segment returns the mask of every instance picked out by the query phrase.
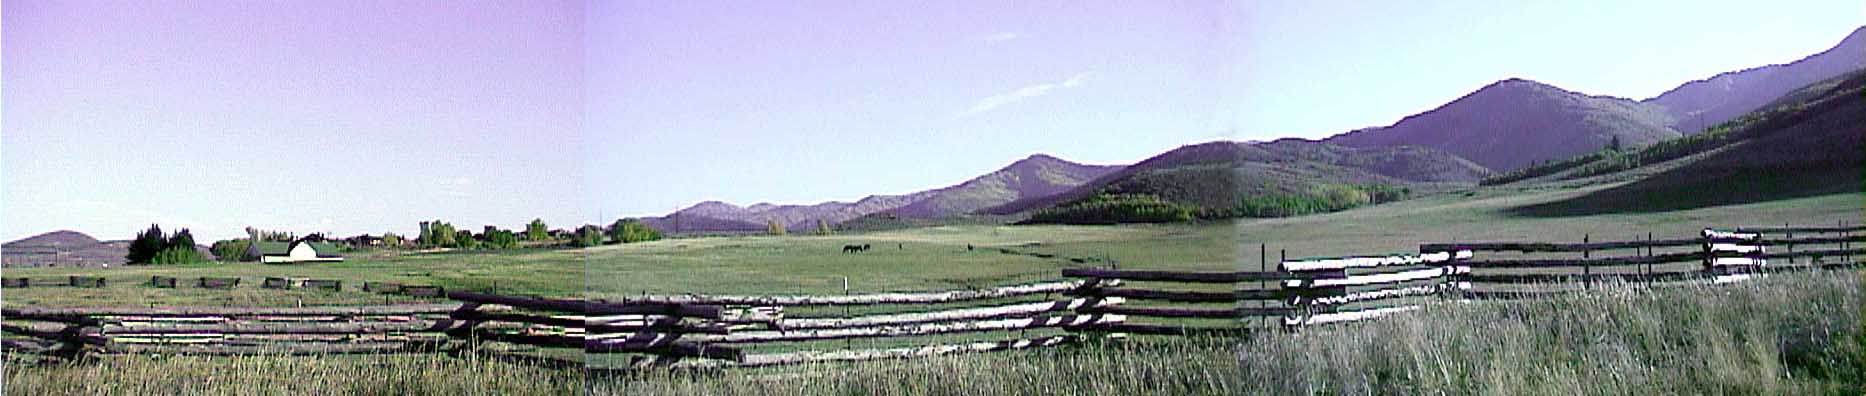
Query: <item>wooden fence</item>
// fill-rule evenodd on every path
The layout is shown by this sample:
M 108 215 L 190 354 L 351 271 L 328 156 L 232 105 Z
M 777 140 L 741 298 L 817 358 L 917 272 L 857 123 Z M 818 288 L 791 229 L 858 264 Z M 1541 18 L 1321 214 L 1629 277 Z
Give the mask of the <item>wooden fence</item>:
M 1090 285 L 1083 281 L 1060 281 L 973 290 L 828 296 L 740 296 L 700 295 L 644 296 L 613 302 L 596 302 L 594 306 L 646 307 L 715 307 L 726 313 L 717 318 L 679 317 L 664 313 L 636 313 L 591 318 L 591 323 L 627 324 L 590 330 L 592 352 L 627 352 L 649 355 L 633 361 L 632 365 L 671 365 L 696 356 L 713 360 L 692 363 L 699 365 L 766 366 L 816 362 L 915 357 L 1053 346 L 1082 340 L 1076 332 L 1123 321 L 1124 316 L 1090 311 L 1121 304 L 1121 298 L 1072 297 Z M 866 348 L 825 348 L 825 341 L 877 339 L 899 340 L 890 346 Z M 615 349 L 603 347 L 620 343 L 644 343 L 650 340 L 684 346 L 673 350 L 652 348 Z M 815 311 L 816 315 L 787 316 L 788 311 Z M 695 355 L 692 351 L 728 350 L 732 351 Z M 841 309 L 842 315 L 820 314 Z
M 1419 253 L 1373 256 L 1279 259 L 1275 271 L 1199 272 L 1071 268 L 1061 272 L 1066 280 L 969 290 L 817 296 L 646 295 L 609 301 L 520 297 L 373 282 L 362 287 L 370 292 L 431 293 L 454 303 L 347 307 L 256 308 L 3 308 L 6 349 L 64 357 L 84 353 L 156 353 L 173 354 L 482 352 L 571 366 L 759 366 L 912 357 L 1044 347 L 1133 334 L 1160 335 L 1226 334 L 1360 321 L 1416 310 L 1436 300 L 1513 299 L 1583 291 L 1609 281 L 1654 287 L 1739 282 L 1778 272 L 1859 267 L 1866 250 L 1866 226 L 1707 229 L 1692 238 L 1597 241 L 1586 235 L 1578 243 L 1468 242 L 1420 245 Z M 168 288 L 182 281 L 156 276 L 150 284 Z M 855 347 L 854 339 L 875 344 Z

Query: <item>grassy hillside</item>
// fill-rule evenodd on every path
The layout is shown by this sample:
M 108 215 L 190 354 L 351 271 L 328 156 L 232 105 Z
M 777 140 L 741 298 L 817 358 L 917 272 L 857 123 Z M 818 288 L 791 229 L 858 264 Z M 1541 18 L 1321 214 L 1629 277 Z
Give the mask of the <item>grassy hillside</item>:
M 1618 163 L 1593 162 L 1571 173 L 1577 177 L 1616 172 L 1642 165 L 1647 166 L 1698 152 L 1707 152 L 1701 158 L 1657 173 L 1636 182 L 1570 200 L 1522 207 L 1518 212 L 1531 215 L 1552 216 L 1633 211 L 1660 211 L 1844 192 L 1860 192 L 1866 172 L 1866 72 L 1856 72 L 1790 95 L 1799 100 L 1750 114 L 1705 133 L 1645 148 Z M 1586 166 L 1602 167 L 1605 171 L 1590 171 Z
M 1230 213 L 1248 198 L 1284 194 L 1307 194 L 1327 185 L 1381 184 L 1419 187 L 1422 192 L 1438 184 L 1470 182 L 1488 173 L 1480 166 L 1436 150 L 1412 146 L 1356 148 L 1295 139 L 1266 143 L 1216 142 L 1186 146 L 1159 155 L 1103 177 L 1070 191 L 1041 199 L 1020 201 L 983 211 L 996 214 L 1010 214 L 1063 206 L 1089 199 L 1100 194 L 1150 196 L 1203 213 Z

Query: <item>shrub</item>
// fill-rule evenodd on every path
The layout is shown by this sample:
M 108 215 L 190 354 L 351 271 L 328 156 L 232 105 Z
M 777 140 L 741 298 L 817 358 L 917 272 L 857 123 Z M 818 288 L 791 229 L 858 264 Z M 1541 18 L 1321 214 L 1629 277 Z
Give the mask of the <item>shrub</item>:
M 619 243 L 629 243 L 659 240 L 662 236 L 660 232 L 635 219 L 621 219 L 612 225 L 609 231 L 611 239 Z

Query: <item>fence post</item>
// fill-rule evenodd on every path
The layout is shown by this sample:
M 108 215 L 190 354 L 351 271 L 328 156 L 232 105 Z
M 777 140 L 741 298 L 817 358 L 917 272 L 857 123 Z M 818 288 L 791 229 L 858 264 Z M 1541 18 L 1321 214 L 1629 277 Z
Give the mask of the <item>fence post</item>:
M 1653 283 L 1654 263 L 1648 261 L 1645 266 L 1646 282 L 1647 287 L 1650 288 Z M 1648 232 L 1647 239 L 1648 245 L 1646 248 L 1646 257 L 1650 257 L 1654 255 L 1654 246 L 1651 245 L 1654 240 L 1654 235 L 1652 232 Z
M 1267 244 L 1260 244 L 1260 272 L 1270 272 L 1267 261 Z M 1259 323 L 1265 329 L 1271 328 L 1274 323 L 1269 321 L 1269 315 L 1259 315 L 1261 322 L 1270 322 L 1268 323 Z M 1260 290 L 1268 290 L 1268 282 L 1261 281 L 1257 283 Z M 1258 301 L 1259 308 L 1268 308 L 1271 306 L 1268 302 Z
M 1592 281 L 1591 276 L 1591 247 L 1584 247 L 1583 252 L 1583 258 L 1584 260 L 1582 264 L 1584 272 L 1583 277 L 1584 290 L 1591 290 L 1591 285 Z M 1584 245 L 1590 243 L 1591 235 L 1585 233 L 1583 243 Z

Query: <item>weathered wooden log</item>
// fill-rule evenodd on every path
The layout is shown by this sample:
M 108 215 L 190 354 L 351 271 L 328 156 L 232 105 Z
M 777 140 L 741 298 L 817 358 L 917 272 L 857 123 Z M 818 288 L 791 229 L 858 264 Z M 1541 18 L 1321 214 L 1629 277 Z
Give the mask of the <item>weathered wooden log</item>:
M 1399 286 L 1381 289 L 1347 292 L 1334 296 L 1293 296 L 1289 304 L 1295 306 L 1332 305 L 1340 305 L 1400 298 L 1435 295 L 1451 289 L 1452 283 L 1431 283 L 1433 284 Z
M 663 318 L 647 321 L 635 322 L 596 323 L 586 324 L 585 329 L 590 333 L 621 333 L 654 332 L 700 334 L 727 334 L 731 331 L 733 326 L 725 323 L 691 323 L 675 318 Z
M 67 351 L 67 344 L 59 342 L 33 339 L 0 339 L 0 348 L 5 348 L 8 352 L 21 353 L 26 353 L 44 355 L 58 354 Z
M 384 294 L 392 294 L 401 293 L 403 289 L 403 285 L 399 283 L 389 282 L 382 282 L 366 281 L 363 286 L 363 291 Z
M 374 342 L 372 343 L 300 343 L 265 345 L 147 345 L 121 344 L 111 345 L 104 348 L 104 353 L 141 354 L 212 355 L 323 355 L 346 354 L 380 354 L 425 352 L 431 348 L 419 343 L 393 342 Z
M 1770 226 L 1736 227 L 1735 232 L 1752 233 L 1783 233 L 1794 232 L 1821 233 L 1825 232 L 1846 233 L 1866 231 L 1866 225 L 1857 225 L 1853 226 Z
M 290 316 L 325 315 L 351 316 L 376 315 L 447 314 L 459 308 L 460 304 L 448 303 L 444 304 L 410 304 L 363 306 L 285 307 L 149 307 L 81 308 L 24 308 L 8 307 L 0 308 L 0 315 L 30 319 L 102 316 Z
M 1582 243 L 1504 242 L 1433 243 L 1420 245 L 1419 251 L 1428 253 L 1439 252 L 1450 252 L 1462 250 L 1498 252 L 1577 252 L 1645 248 L 1696 246 L 1704 243 L 1702 238 L 1685 239 L 1626 241 Z
M 1581 259 L 1500 259 L 1467 261 L 1459 264 L 1473 268 L 1531 268 L 1592 266 L 1593 267 L 1671 263 L 1678 262 L 1695 262 L 1702 261 L 1705 256 L 1703 252 L 1681 252 L 1660 254 L 1648 256 L 1635 256 Z
M 1066 292 L 1092 284 L 1084 280 L 1074 280 L 998 287 L 989 289 L 948 291 L 883 293 L 837 296 L 738 296 L 716 295 L 675 295 L 634 297 L 624 298 L 622 302 L 718 305 L 784 306 L 832 306 L 855 305 L 944 303 Z M 1116 284 L 1112 280 L 1102 282 L 1102 287 Z
M 150 286 L 158 288 L 173 288 L 177 287 L 177 278 L 165 276 L 151 276 Z
M 679 341 L 679 335 L 648 333 L 640 333 L 630 337 L 621 339 L 592 339 L 585 342 L 585 353 L 645 353 L 677 356 L 698 357 L 736 361 L 741 360 L 745 355 L 743 350 L 728 346 L 708 345 Z
M 1062 271 L 1062 276 L 1076 278 L 1115 279 L 1131 281 L 1154 281 L 1200 283 L 1232 283 L 1244 281 L 1275 281 L 1293 278 L 1298 275 L 1278 272 L 1192 272 L 1137 270 L 1118 270 L 1091 268 L 1067 268 Z
M 107 325 L 103 327 L 104 333 L 109 335 L 122 334 L 367 334 L 401 332 L 431 332 L 447 330 L 453 323 L 452 321 L 423 321 L 401 322 L 344 322 L 322 323 L 267 323 L 231 322 L 211 324 L 167 324 Z
M 98 345 L 103 344 L 108 340 L 99 333 L 98 328 L 72 324 L 33 322 L 7 322 L 0 324 L 0 332 L 10 333 L 23 336 L 61 342 L 73 342 Z
M 1134 323 L 1112 323 L 1087 326 L 1074 330 L 1081 331 L 1103 333 L 1118 333 L 1152 335 L 1185 336 L 1191 335 L 1214 336 L 1237 335 L 1246 335 L 1252 331 L 1247 328 L 1232 326 L 1194 326 Z
M 342 291 L 342 282 L 338 280 L 312 279 L 304 279 L 296 287 L 307 289 L 311 289 L 333 291 Z
M 197 282 L 197 286 L 201 288 L 216 289 L 231 289 L 237 287 L 240 282 L 240 278 L 236 277 L 200 277 Z
M 584 318 L 572 316 L 556 316 L 532 314 L 503 312 L 482 312 L 475 310 L 473 311 L 459 311 L 449 314 L 454 319 L 487 322 L 492 321 L 515 322 L 541 325 L 567 327 L 582 327 L 587 323 Z
M 1238 318 L 1244 315 L 1238 308 L 1192 308 L 1149 306 L 1145 307 L 1137 306 L 1086 307 L 1078 312 L 1086 314 L 1107 314 L 1148 317 L 1181 318 Z
M 1228 302 L 1236 300 L 1236 294 L 1231 292 L 1185 291 L 1127 288 L 1091 288 L 1072 291 L 1066 294 L 1077 296 L 1096 297 L 1119 297 L 1128 299 L 1182 302 Z
M 588 313 L 590 303 L 580 300 L 506 296 L 462 291 L 453 291 L 446 293 L 446 297 L 456 300 L 482 304 L 494 304 L 534 310 L 575 313 Z
M 446 292 L 443 287 L 431 285 L 403 285 L 401 288 L 401 294 L 413 297 L 440 298 L 446 297 Z
M 1447 277 L 1453 275 L 1470 272 L 1470 268 L 1459 266 L 1447 266 L 1443 267 L 1350 275 L 1339 278 L 1328 278 L 1289 280 L 1284 281 L 1284 287 L 1291 288 L 1346 287 L 1407 282 Z
M 271 289 L 286 289 L 291 287 L 298 280 L 294 278 L 278 277 L 266 277 L 262 282 L 261 287 Z
M 1459 250 L 1427 252 L 1419 254 L 1404 254 L 1380 256 L 1367 256 L 1332 258 L 1310 258 L 1282 261 L 1278 267 L 1285 271 L 1309 271 L 1342 270 L 1353 268 L 1377 268 L 1401 266 L 1415 266 L 1447 263 L 1455 260 L 1470 259 L 1473 255 L 1471 250 Z
M 1124 299 L 1118 298 L 1074 299 L 1066 301 L 1049 301 L 927 312 L 875 315 L 843 318 L 805 318 L 780 320 L 775 324 L 778 329 L 789 330 L 839 328 L 911 324 L 952 321 L 1011 318 L 1035 316 L 1042 314 L 1113 306 L 1123 303 Z
M 1461 279 L 1475 283 L 1527 284 L 1544 283 L 1579 283 L 1612 281 L 1637 282 L 1660 281 L 1677 281 L 1703 278 L 1707 275 L 1703 271 L 1695 270 L 1688 271 L 1614 274 L 1474 274 L 1461 277 Z
M 98 276 L 87 276 L 73 275 L 68 277 L 68 285 L 72 287 L 93 288 L 97 288 L 106 287 L 107 283 L 105 278 Z
M 1341 312 L 1333 312 L 1302 316 L 1285 317 L 1284 326 L 1302 326 L 1350 322 L 1370 319 L 1393 314 L 1414 311 L 1420 309 L 1419 305 L 1374 308 Z
M 961 322 L 933 323 L 847 328 L 815 329 L 788 331 L 752 331 L 718 335 L 684 335 L 681 340 L 709 344 L 728 344 L 826 340 L 861 338 L 916 336 L 969 332 L 999 331 L 1057 327 L 1068 328 L 1104 323 L 1115 323 L 1124 321 L 1126 317 L 1119 315 L 1067 315 L 1046 317 L 1003 319 Z
M 971 343 L 883 349 L 819 351 L 808 351 L 746 355 L 738 360 L 741 366 L 749 367 L 783 365 L 818 362 L 854 361 L 924 357 L 955 354 L 1011 350 L 1051 346 L 1075 342 L 1080 339 L 1072 334 L 1055 336 L 1007 341 Z
M 1706 242 L 1715 243 L 1725 243 L 1755 246 L 1809 245 L 1866 242 L 1866 234 L 1853 235 L 1830 237 L 1817 237 L 1774 239 L 1748 239 L 1726 238 L 1714 238 Z

